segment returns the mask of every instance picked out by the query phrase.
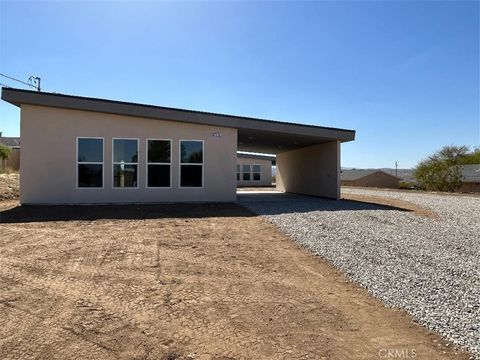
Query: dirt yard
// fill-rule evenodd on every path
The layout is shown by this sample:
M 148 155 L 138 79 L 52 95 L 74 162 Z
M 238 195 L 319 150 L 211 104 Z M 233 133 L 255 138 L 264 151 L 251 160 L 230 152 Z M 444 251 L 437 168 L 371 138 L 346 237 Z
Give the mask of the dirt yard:
M 0 174 L 0 201 L 4 200 L 8 200 L 17 199 L 19 195 L 19 173 L 10 173 L 8 174 Z
M 315 359 L 380 359 L 393 352 L 414 355 L 418 359 L 468 359 L 466 354 L 455 355 L 454 350 L 444 345 L 440 338 L 415 324 L 403 312 L 386 308 L 361 288 L 351 283 L 330 265 L 299 248 L 270 224 L 237 205 L 188 205 L 65 207 L 16 207 L 13 201 L 1 203 L 0 226 L 0 358 L 5 359 Z

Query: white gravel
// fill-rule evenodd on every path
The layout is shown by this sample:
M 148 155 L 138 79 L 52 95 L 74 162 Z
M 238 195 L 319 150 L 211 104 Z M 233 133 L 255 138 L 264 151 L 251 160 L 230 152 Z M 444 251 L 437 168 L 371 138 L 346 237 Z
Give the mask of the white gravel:
M 264 215 L 282 231 L 303 246 L 327 260 L 342 271 L 352 280 L 359 283 L 388 306 L 405 309 L 420 323 L 441 335 L 455 345 L 468 350 L 480 360 L 480 197 L 444 195 L 348 188 L 343 192 L 396 198 L 414 203 L 434 211 L 440 217 L 436 219 L 422 217 L 411 212 L 387 209 L 377 206 L 345 201 L 338 201 L 275 193 L 239 194 L 239 203 L 260 215 Z

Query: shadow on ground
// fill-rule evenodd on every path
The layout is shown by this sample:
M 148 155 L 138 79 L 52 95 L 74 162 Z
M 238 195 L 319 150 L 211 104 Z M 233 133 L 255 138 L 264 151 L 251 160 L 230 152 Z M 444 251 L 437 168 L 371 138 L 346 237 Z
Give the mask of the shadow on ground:
M 89 221 L 106 219 L 125 220 L 159 219 L 168 218 L 197 218 L 220 217 L 248 217 L 255 216 L 252 212 L 243 207 L 237 205 L 233 203 L 206 203 L 202 204 L 139 204 L 103 205 L 24 205 L 5 210 L 0 212 L 0 223 L 46 222 L 47 221 Z
M 246 217 L 257 216 L 250 209 L 259 215 L 269 215 L 299 212 L 324 211 L 352 211 L 375 210 L 390 210 L 409 211 L 404 209 L 391 206 L 374 204 L 350 200 L 334 200 L 293 194 L 275 193 L 239 193 L 237 203 L 202 203 L 166 204 L 132 204 L 110 205 L 23 205 L 0 211 L 0 223 L 19 223 L 57 221 L 89 221 L 106 219 L 125 220 L 159 219 L 168 218 L 198 218 L 221 217 Z
M 411 210 L 390 205 L 377 204 L 355 200 L 337 200 L 296 194 L 275 192 L 258 192 L 237 192 L 237 202 L 242 205 L 250 209 L 259 215 L 276 215 L 290 213 L 297 213 L 317 211 L 354 211 L 377 210 L 393 210 L 406 212 L 410 212 Z

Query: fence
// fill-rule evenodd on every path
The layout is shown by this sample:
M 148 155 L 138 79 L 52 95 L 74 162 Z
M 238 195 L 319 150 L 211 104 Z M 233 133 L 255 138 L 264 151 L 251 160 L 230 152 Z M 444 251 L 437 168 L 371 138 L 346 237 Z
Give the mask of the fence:
M 20 162 L 20 148 L 11 148 L 11 152 L 9 156 L 6 160 L 2 161 L 0 158 L 0 172 L 4 172 L 8 170 L 13 171 L 17 171 L 19 170 Z

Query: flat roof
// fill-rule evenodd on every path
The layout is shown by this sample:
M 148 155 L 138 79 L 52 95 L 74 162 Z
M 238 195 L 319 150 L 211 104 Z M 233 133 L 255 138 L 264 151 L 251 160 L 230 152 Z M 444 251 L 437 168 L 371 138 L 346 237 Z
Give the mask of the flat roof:
M 335 141 L 345 142 L 354 140 L 356 131 L 330 127 L 301 124 L 208 112 L 166 107 L 103 99 L 68 95 L 2 87 L 1 99 L 19 107 L 24 104 L 44 106 L 113 114 L 162 120 L 178 121 L 197 124 L 235 128 L 238 132 L 238 151 L 244 151 L 276 154 L 285 151 L 326 142 Z
M 266 160 L 274 162 L 276 161 L 276 156 L 272 155 L 262 154 L 257 154 L 245 153 L 237 152 L 237 158 L 253 159 Z

